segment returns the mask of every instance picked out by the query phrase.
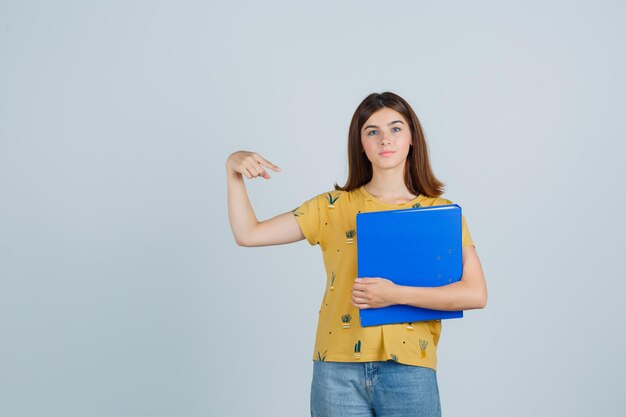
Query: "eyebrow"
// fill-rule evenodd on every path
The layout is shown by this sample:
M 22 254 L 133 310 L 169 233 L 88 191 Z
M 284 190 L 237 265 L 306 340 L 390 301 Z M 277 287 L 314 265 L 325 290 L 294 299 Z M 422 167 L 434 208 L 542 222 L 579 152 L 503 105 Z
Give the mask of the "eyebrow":
M 378 128 L 378 126 L 374 125 L 368 125 L 362 130 L 364 131 L 368 129 L 369 128 Z M 399 123 L 404 124 L 401 120 L 395 120 L 397 121 L 393 121 L 389 123 L 388 122 L 388 127 L 389 126 L 395 123 Z

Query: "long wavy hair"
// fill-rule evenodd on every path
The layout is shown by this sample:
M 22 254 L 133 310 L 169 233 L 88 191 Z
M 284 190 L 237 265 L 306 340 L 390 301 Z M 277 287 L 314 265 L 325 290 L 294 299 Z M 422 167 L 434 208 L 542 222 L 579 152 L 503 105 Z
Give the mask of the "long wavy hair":
M 444 184 L 436 178 L 431 168 L 426 140 L 419 120 L 410 105 L 401 97 L 391 92 L 371 93 L 361 102 L 355 111 L 349 127 L 348 142 L 348 152 L 349 174 L 346 184 L 341 188 L 336 182 L 334 186 L 335 190 L 350 191 L 368 183 L 372 178 L 373 172 L 372 165 L 363 148 L 361 140 L 361 129 L 372 114 L 383 108 L 390 108 L 401 114 L 408 123 L 412 140 L 412 146 L 410 146 L 405 165 L 404 178 L 405 183 L 410 192 L 415 195 L 421 194 L 430 197 L 439 197 L 444 191 Z

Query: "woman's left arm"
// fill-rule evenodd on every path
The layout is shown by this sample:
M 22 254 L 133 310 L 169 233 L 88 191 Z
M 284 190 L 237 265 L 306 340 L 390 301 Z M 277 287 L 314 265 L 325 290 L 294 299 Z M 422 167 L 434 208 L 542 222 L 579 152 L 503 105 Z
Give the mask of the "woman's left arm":
M 487 289 L 482 268 L 475 247 L 471 246 L 462 246 L 462 253 L 463 273 L 460 281 L 439 287 L 415 287 L 398 285 L 385 278 L 357 278 L 353 286 L 352 295 L 352 304 L 359 308 L 377 308 L 397 304 L 402 304 L 431 309 L 449 311 L 467 310 L 485 308 L 487 301 Z

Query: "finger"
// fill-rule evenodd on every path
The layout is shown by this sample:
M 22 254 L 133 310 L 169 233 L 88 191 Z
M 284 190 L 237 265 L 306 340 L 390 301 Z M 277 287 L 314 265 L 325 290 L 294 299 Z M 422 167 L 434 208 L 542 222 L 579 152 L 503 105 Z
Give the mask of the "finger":
M 274 170 L 275 171 L 279 171 L 282 169 L 268 161 L 259 155 L 257 154 L 254 155 L 256 156 L 258 162 L 263 164 L 265 166 Z
M 364 297 L 354 296 L 353 299 L 356 303 L 366 303 L 370 301 L 368 298 Z
M 269 179 L 269 174 L 267 174 L 266 170 L 257 162 L 253 163 L 253 165 L 254 168 L 258 174 L 257 176 L 261 176 L 267 179 L 268 177 Z
M 258 176 L 261 176 L 265 178 L 265 179 L 269 179 L 271 178 L 269 174 L 262 166 L 259 162 L 255 160 L 252 164 L 256 170 L 258 174 Z
M 253 161 L 247 164 L 246 167 L 254 177 L 255 177 L 259 176 L 262 171 L 263 171 L 258 164 Z
M 253 174 L 247 167 L 242 169 L 242 173 L 244 173 L 247 177 L 249 179 L 253 178 Z

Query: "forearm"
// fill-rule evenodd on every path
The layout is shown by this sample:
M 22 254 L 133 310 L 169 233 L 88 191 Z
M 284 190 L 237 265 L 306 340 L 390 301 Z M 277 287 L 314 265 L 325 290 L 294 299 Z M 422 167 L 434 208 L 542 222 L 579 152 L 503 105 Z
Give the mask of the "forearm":
M 227 167 L 227 190 L 228 212 L 231 229 L 237 243 L 241 245 L 245 244 L 247 236 L 250 236 L 253 230 L 259 223 L 255 215 L 244 184 L 243 176 L 239 173 L 232 170 Z
M 404 304 L 424 308 L 448 311 L 454 311 L 476 309 L 485 307 L 486 301 L 486 294 L 484 288 L 461 281 L 438 287 L 420 287 L 398 286 L 397 291 L 397 304 Z

